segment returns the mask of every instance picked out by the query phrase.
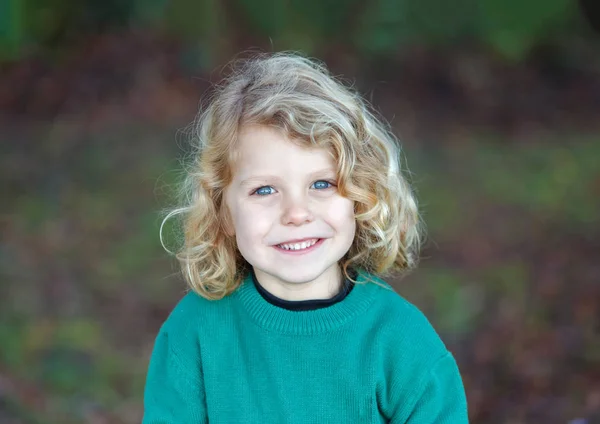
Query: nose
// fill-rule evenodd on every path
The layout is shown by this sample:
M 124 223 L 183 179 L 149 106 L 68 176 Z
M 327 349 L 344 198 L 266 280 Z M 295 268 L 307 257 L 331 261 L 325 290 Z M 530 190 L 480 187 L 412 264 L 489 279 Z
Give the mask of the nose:
M 293 225 L 297 226 L 314 221 L 314 216 L 306 198 L 304 197 L 297 197 L 295 198 L 291 198 L 287 200 L 284 206 L 282 217 L 282 225 Z

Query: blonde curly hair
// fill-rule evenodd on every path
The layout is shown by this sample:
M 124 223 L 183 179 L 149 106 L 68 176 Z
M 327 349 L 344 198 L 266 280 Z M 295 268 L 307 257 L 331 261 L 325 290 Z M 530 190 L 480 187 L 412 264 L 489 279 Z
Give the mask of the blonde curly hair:
M 259 54 L 249 59 L 235 62 L 231 72 L 214 90 L 207 106 L 194 123 L 192 159 L 182 189 L 184 205 L 171 211 L 162 223 L 175 216 L 182 218 L 184 239 L 183 246 L 176 254 L 190 288 L 207 299 L 220 299 L 233 292 L 251 267 L 237 250 L 235 236 L 228 235 L 226 229 L 230 219 L 224 199 L 224 191 L 232 179 L 232 165 L 241 128 L 247 125 L 263 125 L 281 130 L 290 138 L 309 145 L 328 148 L 336 160 L 338 189 L 341 195 L 353 201 L 357 228 L 352 246 L 339 263 L 346 277 L 351 278 L 351 269 L 362 269 L 375 275 L 396 271 L 405 272 L 416 266 L 421 238 L 421 226 L 416 201 L 410 186 L 402 173 L 400 150 L 396 139 L 382 121 L 378 119 L 358 94 L 332 77 L 322 64 L 292 53 Z

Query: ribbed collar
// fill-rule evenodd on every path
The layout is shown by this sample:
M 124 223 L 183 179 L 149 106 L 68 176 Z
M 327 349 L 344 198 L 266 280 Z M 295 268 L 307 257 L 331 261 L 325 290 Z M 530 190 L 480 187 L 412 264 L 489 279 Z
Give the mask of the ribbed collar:
M 251 319 L 264 329 L 284 334 L 299 335 L 311 335 L 329 332 L 345 324 L 366 311 L 374 298 L 374 293 L 378 288 L 376 284 L 368 282 L 363 272 L 359 270 L 356 284 L 351 292 L 340 302 L 325 308 L 308 311 L 291 311 L 276 306 L 270 303 L 261 296 L 253 282 L 251 274 L 248 274 L 233 296 L 237 297 Z
M 282 299 L 268 292 L 260 283 L 256 277 L 255 273 L 251 271 L 252 280 L 257 290 L 265 300 L 274 305 L 286 309 L 296 311 L 306 311 L 319 309 L 331 306 L 342 301 L 351 291 L 354 285 L 348 278 L 344 278 L 342 286 L 339 292 L 331 298 L 327 299 L 320 299 L 298 300 L 294 301 Z M 356 275 L 353 271 L 352 278 L 356 280 Z

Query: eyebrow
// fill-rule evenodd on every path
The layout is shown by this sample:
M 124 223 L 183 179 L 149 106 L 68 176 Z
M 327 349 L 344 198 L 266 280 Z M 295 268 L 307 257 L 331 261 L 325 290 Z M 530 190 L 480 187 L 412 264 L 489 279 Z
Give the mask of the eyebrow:
M 240 185 L 245 186 L 250 185 L 259 181 L 263 181 L 267 180 L 274 181 L 281 181 L 282 179 L 281 177 L 274 175 L 253 175 L 241 181 Z M 328 168 L 323 169 L 312 172 L 308 175 L 309 178 L 313 178 L 316 176 L 321 175 L 326 176 L 324 175 L 330 174 L 337 175 L 334 169 Z

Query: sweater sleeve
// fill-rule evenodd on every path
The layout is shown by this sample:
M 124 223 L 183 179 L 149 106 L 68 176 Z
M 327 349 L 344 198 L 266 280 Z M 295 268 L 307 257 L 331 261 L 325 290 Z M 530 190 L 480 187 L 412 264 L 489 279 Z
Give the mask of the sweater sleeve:
M 169 341 L 169 335 L 163 328 L 157 337 L 148 370 L 144 394 L 144 414 L 142 424 L 147 424 L 204 423 L 208 422 L 205 405 L 205 397 L 199 360 L 188 358 L 184 355 L 176 353 L 172 345 Z
M 449 352 L 434 364 L 418 388 L 412 401 L 412 405 L 407 419 L 396 420 L 395 416 L 391 421 L 392 423 L 415 424 L 461 424 L 468 423 L 468 413 L 465 393 L 461 377 L 454 356 Z

